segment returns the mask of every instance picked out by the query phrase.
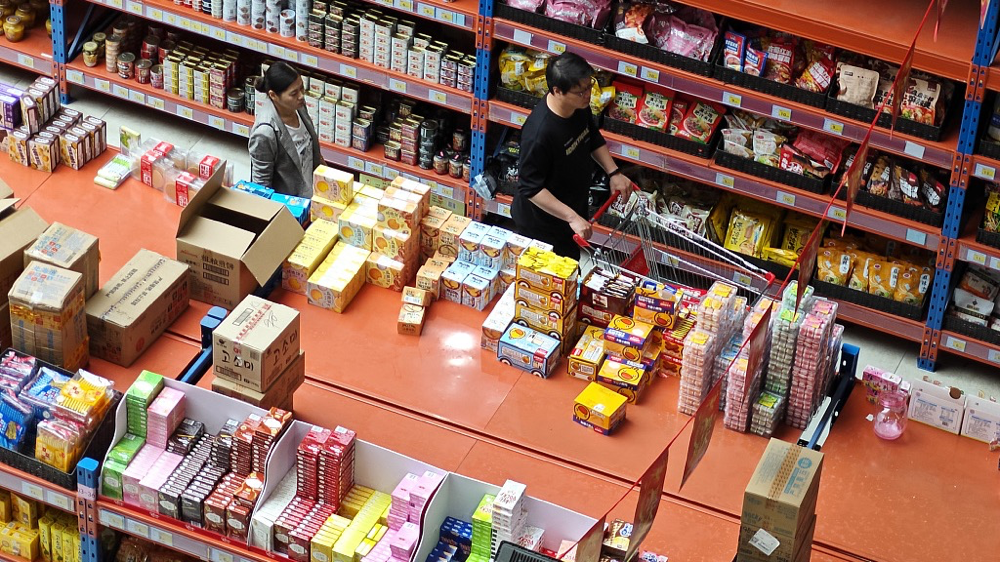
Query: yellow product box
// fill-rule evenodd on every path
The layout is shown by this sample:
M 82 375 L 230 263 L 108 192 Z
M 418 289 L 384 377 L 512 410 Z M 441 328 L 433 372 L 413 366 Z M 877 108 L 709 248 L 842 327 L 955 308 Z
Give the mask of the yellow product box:
M 402 291 L 408 282 L 411 271 L 403 262 L 372 252 L 365 264 L 366 282 L 377 286 L 398 291 Z
M 347 528 L 350 524 L 351 520 L 341 516 L 335 513 L 329 516 L 328 518 L 324 523 L 324 528 L 335 529 L 342 530 Z
M 430 267 L 425 264 L 418 271 L 416 275 L 415 284 L 417 288 L 427 291 L 435 300 L 440 298 L 440 281 L 444 270 Z
M 420 218 L 424 216 L 429 205 L 429 198 L 425 201 L 421 195 L 411 191 L 390 186 L 386 190 L 385 194 L 383 198 L 389 198 L 401 201 L 410 202 L 416 205 L 414 230 L 419 227 Z
M 79 533 L 77 527 L 71 520 L 67 520 L 66 524 L 63 530 L 63 538 L 62 542 L 63 546 L 63 562 L 80 562 L 79 557 Z
M 302 243 L 285 261 L 282 271 L 282 288 L 293 293 L 304 294 L 309 277 L 313 274 L 328 254 L 337 240 L 333 239 L 326 246 L 314 246 Z
M 653 325 L 638 321 L 625 316 L 615 315 L 604 332 L 604 337 L 606 341 L 605 348 L 609 355 L 614 355 L 629 361 L 640 361 L 642 357 L 642 351 L 650 335 L 654 330 Z
M 404 177 L 402 182 L 398 182 L 397 186 L 401 189 L 411 192 L 419 196 L 422 201 L 424 202 L 422 206 L 425 213 L 429 211 L 431 207 L 430 203 L 431 197 L 431 188 L 427 185 Z M 395 179 L 393 184 L 396 184 Z
M 11 493 L 12 509 L 13 521 L 30 528 L 37 528 L 38 512 L 38 503 L 34 500 L 23 497 L 15 493 Z
M 516 271 L 519 284 L 526 284 L 539 290 L 565 295 L 576 294 L 579 272 L 578 261 L 558 256 L 551 252 L 529 246 L 517 261 Z
M 349 204 L 337 201 L 333 201 L 319 196 L 314 195 L 311 200 L 310 211 L 311 219 L 313 222 L 321 220 L 330 221 L 336 223 L 339 219 Z
M 55 562 L 66 562 L 64 557 L 63 548 L 63 540 L 66 524 L 64 520 L 60 519 L 56 519 L 51 526 L 50 530 L 51 536 L 51 544 L 52 560 Z
M 403 231 L 410 233 L 417 231 L 420 219 L 419 210 L 417 203 L 399 198 L 389 197 L 388 193 L 383 199 L 378 202 L 377 224 L 390 229 Z
M 363 197 L 370 199 L 376 202 L 382 199 L 385 193 L 385 191 L 371 185 L 364 184 L 355 192 L 355 199 Z
M 592 382 L 575 398 L 573 417 L 576 422 L 604 434 L 611 434 L 626 417 L 626 398 L 619 394 L 599 384 Z
M 394 230 L 376 226 L 373 232 L 373 251 L 380 254 L 405 263 L 409 265 L 415 265 L 419 258 L 419 248 L 416 235 L 402 231 Z
M 427 215 L 425 216 L 430 216 L 441 219 L 442 221 L 446 221 L 454 214 L 450 210 L 437 206 L 430 206 L 427 211 Z
M 420 236 L 419 240 L 421 249 L 429 253 L 435 252 L 439 246 L 441 229 L 447 220 L 439 217 L 428 215 L 422 218 L 420 222 Z
M 505 261 L 506 265 L 514 265 L 523 252 L 528 248 L 532 241 L 532 239 L 516 233 L 512 233 L 506 240 Z
M 571 333 L 576 321 L 576 310 L 572 309 L 566 317 L 551 315 L 549 311 L 541 310 L 522 303 L 515 303 L 515 321 L 541 332 L 561 341 L 566 340 Z
M 604 362 L 596 377 L 596 382 L 626 397 L 628 403 L 636 403 L 645 386 L 647 374 L 645 368 L 642 364 L 629 361 L 619 361 L 608 358 Z
M 416 305 L 424 307 L 429 307 L 433 299 L 433 294 L 429 291 L 415 287 L 404 287 L 402 294 L 402 302 Z
M 436 260 L 450 264 L 457 260 L 457 255 L 450 255 L 441 252 L 440 247 L 430 259 Z
M 570 376 L 580 379 L 594 381 L 604 361 L 606 353 L 604 349 L 603 328 L 588 326 L 573 349 L 568 355 L 567 371 Z
M 457 215 L 452 215 L 441 227 L 439 233 L 439 243 L 438 252 L 443 256 L 457 257 L 460 246 L 459 239 L 468 226 L 473 222 L 471 219 Z
M 0 548 L 6 553 L 29 560 L 34 560 L 38 558 L 40 552 L 38 531 L 23 526 L 16 522 L 9 522 L 0 533 Z
M 353 173 L 332 168 L 321 164 L 313 172 L 313 191 L 314 195 L 333 201 L 345 203 L 350 203 L 354 197 L 354 177 Z
M 364 268 L 370 252 L 344 244 L 335 261 L 325 261 L 310 278 L 307 287 L 307 295 L 309 304 L 332 310 L 336 312 L 343 312 L 365 283 Z M 334 251 L 343 244 L 339 242 Z
M 467 276 L 462 284 L 462 304 L 480 311 L 485 309 L 492 299 L 491 282 L 473 273 Z
M 52 562 L 51 537 L 51 528 L 55 520 L 51 512 L 47 512 L 38 520 L 39 540 L 39 545 L 42 557 L 45 562 Z
M 575 292 L 568 295 L 539 290 L 527 284 L 519 284 L 515 283 L 515 300 L 536 309 L 549 311 L 555 316 L 565 316 L 570 310 L 575 308 L 576 304 L 576 296 Z
M 354 553 L 357 548 L 366 537 L 367 531 L 348 527 L 342 534 L 333 547 L 331 562 L 353 562 L 354 558 Z
M 335 243 L 339 235 L 339 225 L 330 221 L 319 221 L 310 224 L 303 235 L 302 242 L 308 244 L 325 244 L 332 239 Z
M 0 523 L 7 523 L 13 520 L 12 503 L 11 492 L 4 490 L 0 490 Z
M 335 534 L 321 530 L 314 536 L 310 542 L 310 562 L 329 562 L 332 558 L 333 546 L 340 536 L 339 534 Z
M 375 226 L 377 225 L 377 220 L 369 207 L 353 204 L 339 217 L 339 234 L 340 240 L 353 246 L 371 251 Z
M 473 272 L 475 266 L 467 262 L 457 261 L 452 264 L 442 273 L 439 285 L 439 298 L 459 304 L 463 304 L 463 287 L 465 279 Z

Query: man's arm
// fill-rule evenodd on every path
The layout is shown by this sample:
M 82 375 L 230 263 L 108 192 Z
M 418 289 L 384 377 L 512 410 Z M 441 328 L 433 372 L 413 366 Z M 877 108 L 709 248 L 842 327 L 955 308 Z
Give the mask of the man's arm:
M 618 167 L 614 161 L 606 144 L 597 148 L 592 152 L 592 156 L 605 172 L 610 175 L 610 186 L 613 194 L 620 194 L 625 198 L 629 197 L 632 181 L 623 174 L 617 171 Z
M 559 200 L 548 189 L 542 189 L 529 199 L 532 203 L 551 215 L 568 223 L 572 230 L 585 240 L 589 238 L 592 233 L 591 224 L 567 205 Z

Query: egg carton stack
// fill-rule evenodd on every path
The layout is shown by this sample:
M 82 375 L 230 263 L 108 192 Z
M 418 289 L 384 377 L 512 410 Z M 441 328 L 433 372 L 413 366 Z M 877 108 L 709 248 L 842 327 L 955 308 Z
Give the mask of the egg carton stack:
M 501 542 L 506 541 L 517 544 L 524 530 L 527 518 L 527 511 L 523 501 L 525 497 L 526 485 L 508 479 L 497 495 L 493 503 L 491 547 L 491 560 L 495 557 Z
M 796 349 L 786 418 L 786 422 L 793 427 L 801 429 L 806 427 L 817 405 L 820 392 L 823 388 L 824 382 L 829 366 L 829 348 L 836 316 L 836 306 L 830 306 L 830 301 L 819 301 L 813 306 L 814 311 L 807 314 L 800 329 Z

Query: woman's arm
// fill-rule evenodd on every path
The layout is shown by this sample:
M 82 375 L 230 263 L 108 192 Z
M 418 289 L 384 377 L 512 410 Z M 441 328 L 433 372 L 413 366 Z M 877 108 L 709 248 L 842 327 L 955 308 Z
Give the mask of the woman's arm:
M 275 161 L 278 151 L 277 141 L 273 127 L 269 124 L 262 124 L 254 129 L 249 139 L 249 151 L 251 163 L 251 176 L 250 181 L 266 187 L 273 187 L 272 183 Z

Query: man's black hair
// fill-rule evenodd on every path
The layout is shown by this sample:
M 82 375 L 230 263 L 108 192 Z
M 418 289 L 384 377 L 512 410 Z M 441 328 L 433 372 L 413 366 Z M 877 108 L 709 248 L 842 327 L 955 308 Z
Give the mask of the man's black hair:
M 549 92 L 553 92 L 556 87 L 563 93 L 567 93 L 572 89 L 577 87 L 584 81 L 593 76 L 594 70 L 584 58 L 574 53 L 564 52 L 550 61 L 546 70 L 546 79 Z

